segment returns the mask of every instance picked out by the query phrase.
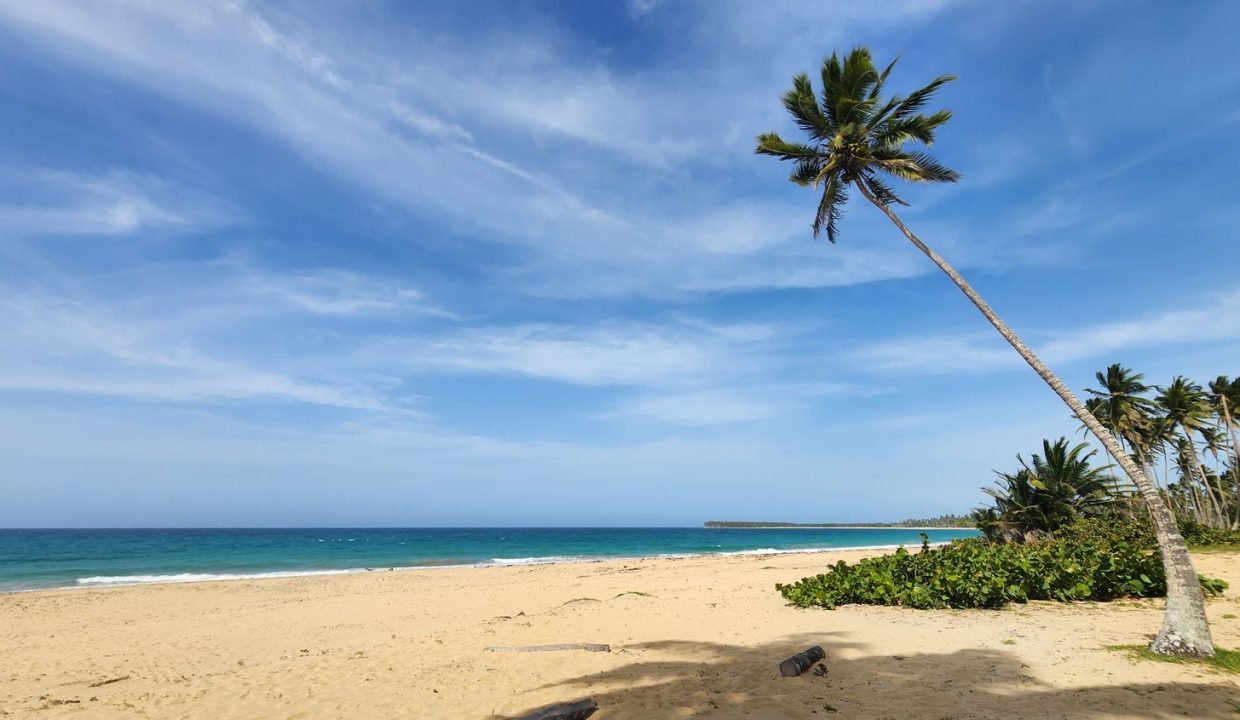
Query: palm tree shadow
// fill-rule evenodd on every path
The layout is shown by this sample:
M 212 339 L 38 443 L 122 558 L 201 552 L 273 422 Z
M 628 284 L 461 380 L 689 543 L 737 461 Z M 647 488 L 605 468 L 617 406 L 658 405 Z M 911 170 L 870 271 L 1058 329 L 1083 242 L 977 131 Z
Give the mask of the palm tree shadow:
M 1240 702 L 1240 689 L 1221 678 L 1216 682 L 1123 683 L 1085 686 L 1069 690 L 1051 688 L 1035 678 L 1013 653 L 980 649 L 898 656 L 865 654 L 868 646 L 825 634 L 791 636 L 761 646 L 737 646 L 717 643 L 672 641 L 632 644 L 616 651 L 634 655 L 632 663 L 544 687 L 559 690 L 566 699 L 590 696 L 600 705 L 599 720 L 655 720 L 661 718 L 926 718 L 930 720 L 993 718 L 1235 718 Z M 827 652 L 825 677 L 808 672 L 797 678 L 779 677 L 778 662 L 812 644 L 821 644 Z

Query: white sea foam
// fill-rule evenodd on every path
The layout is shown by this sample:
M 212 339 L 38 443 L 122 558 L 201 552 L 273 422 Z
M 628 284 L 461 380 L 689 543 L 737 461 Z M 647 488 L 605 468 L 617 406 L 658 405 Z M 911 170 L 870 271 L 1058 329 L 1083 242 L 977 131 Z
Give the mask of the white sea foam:
M 100 587 L 143 584 L 181 583 L 302 577 L 352 574 L 385 570 L 424 570 L 457 567 L 518 566 L 566 563 L 584 563 L 655 558 L 664 559 L 683 559 L 707 556 L 752 556 L 849 551 L 893 550 L 901 544 L 843 547 L 763 548 L 724 552 L 672 553 L 638 556 L 542 556 L 511 558 L 492 558 L 490 562 L 430 564 L 382 568 L 368 567 L 322 570 L 278 571 L 250 573 L 202 573 L 146 574 L 83 577 L 74 580 L 77 587 Z M 947 544 L 947 542 L 934 542 L 929 545 L 935 547 Z M 915 544 L 904 544 L 906 548 Z
M 592 558 L 573 556 L 542 556 L 540 557 L 506 558 L 492 558 L 491 563 L 498 565 L 528 565 L 597 561 L 604 559 L 602 558 Z
M 98 586 L 140 584 L 202 582 L 232 580 L 245 580 L 325 575 L 338 575 L 370 571 L 372 568 L 358 568 L 354 569 L 293 571 L 278 571 L 254 573 L 184 573 L 157 575 L 153 574 L 85 577 L 75 579 L 76 584 L 82 586 Z

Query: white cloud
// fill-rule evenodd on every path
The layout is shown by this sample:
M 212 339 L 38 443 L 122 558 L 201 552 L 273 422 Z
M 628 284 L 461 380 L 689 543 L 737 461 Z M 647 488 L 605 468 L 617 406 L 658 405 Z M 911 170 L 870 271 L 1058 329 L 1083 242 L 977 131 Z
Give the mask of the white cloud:
M 461 126 L 448 122 L 422 112 L 414 110 L 398 102 L 393 101 L 390 105 L 391 112 L 400 120 L 410 127 L 437 138 L 451 138 L 466 142 L 474 142 L 474 137 L 470 132 Z
M 296 402 L 345 408 L 379 410 L 391 405 L 368 387 L 301 379 L 272 370 L 201 353 L 187 337 L 174 331 L 176 322 L 118 315 L 111 310 L 64 298 L 30 294 L 0 295 L 0 387 L 12 390 L 70 393 L 179 401 L 217 401 L 234 400 Z M 166 307 L 165 313 L 175 313 L 179 308 Z
M 166 183 L 153 177 L 118 171 L 99 175 L 87 175 L 36 168 L 9 168 L 0 169 L 0 182 L 13 190 L 5 201 L 0 203 L 0 231 L 11 237 L 70 236 L 125 236 L 146 229 L 172 229 L 183 232 L 202 231 L 230 221 L 234 214 L 215 198 Z
M 805 384 L 762 384 L 659 395 L 644 395 L 621 403 L 614 411 L 603 414 L 604 418 L 628 417 L 654 420 L 675 425 L 698 426 L 711 426 L 760 421 L 786 416 L 794 412 L 811 399 L 856 391 L 851 385 L 825 383 Z
M 781 405 L 769 401 L 728 390 L 711 390 L 698 392 L 639 398 L 623 404 L 611 415 L 655 419 L 662 422 L 694 426 L 722 425 L 768 419 L 778 414 Z
M 464 45 L 445 42 L 393 44 L 350 23 L 303 23 L 274 9 L 236 3 L 222 6 L 138 2 L 119 7 L 94 4 L 0 2 L 0 22 L 95 72 L 107 73 L 256 129 L 291 145 L 316 167 L 357 184 L 382 199 L 430 221 L 446 221 L 459 234 L 521 246 L 520 261 L 497 262 L 486 271 L 521 291 L 561 297 L 649 295 L 672 296 L 769 288 L 847 285 L 927 272 L 895 251 L 812 252 L 806 229 L 814 201 L 805 194 L 793 213 L 785 206 L 733 205 L 716 195 L 718 169 L 749 161 L 751 135 L 781 116 L 776 99 L 789 71 L 768 75 L 766 67 L 732 56 L 721 66 L 711 56 L 675 75 L 620 73 L 599 60 L 577 56 L 551 31 L 487 35 Z M 793 19 L 802 14 L 831 16 L 833 34 L 857 23 L 893 24 L 920 19 L 940 6 L 912 3 L 881 11 L 791 9 L 780 25 L 817 26 Z M 722 23 L 728 33 L 753 39 L 753 22 L 737 20 L 754 14 L 742 4 L 721 10 L 705 3 L 691 8 L 706 23 Z M 106 213 L 82 213 L 105 228 L 133 228 L 136 213 L 119 205 L 109 221 Z M 733 88 L 753 80 L 755 89 L 739 98 Z
M 728 337 L 728 328 L 700 328 L 627 323 L 590 327 L 543 324 L 473 328 L 435 337 L 395 337 L 370 343 L 360 351 L 359 357 L 381 358 L 415 371 L 447 373 L 483 373 L 541 378 L 585 386 L 652 386 L 683 385 L 754 370 L 763 362 L 753 350 L 760 345 L 756 339 L 738 340 Z
M 316 269 L 275 272 L 254 266 L 236 257 L 216 264 L 227 271 L 217 282 L 223 286 L 208 287 L 206 291 L 248 304 L 252 303 L 263 311 L 279 310 L 340 317 L 403 317 L 426 315 L 444 318 L 457 317 L 452 313 L 434 305 L 422 291 L 394 280 L 335 269 Z
M 1045 362 L 1055 364 L 1113 355 L 1122 350 L 1182 343 L 1197 343 L 1240 338 L 1240 291 L 1230 291 L 1216 296 L 1193 308 L 1152 313 L 1136 319 L 1097 324 L 1064 331 L 1030 333 L 1023 338 Z M 863 367 L 888 371 L 942 374 L 1023 366 L 1023 361 L 997 333 L 980 332 L 967 334 L 908 337 L 871 344 L 854 353 L 853 358 Z

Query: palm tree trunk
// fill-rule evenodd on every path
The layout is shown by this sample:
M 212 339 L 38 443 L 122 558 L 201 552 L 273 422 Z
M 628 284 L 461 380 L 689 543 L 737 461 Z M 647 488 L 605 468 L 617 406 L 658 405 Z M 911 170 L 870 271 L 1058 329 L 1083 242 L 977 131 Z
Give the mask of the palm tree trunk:
M 1214 527 L 1223 527 L 1225 522 L 1222 512 L 1222 506 L 1206 475 L 1190 433 L 1187 428 L 1181 427 L 1184 431 L 1189 451 L 1189 465 L 1204 488 L 1207 497 L 1209 501 L 1208 505 L 1214 518 L 1209 524 Z
M 1235 504 L 1237 515 L 1232 521 L 1233 528 L 1240 524 L 1240 443 L 1237 439 L 1231 416 L 1227 398 L 1225 394 L 1220 396 L 1221 413 L 1231 442 L 1233 454 L 1232 455 L 1231 472 L 1236 481 L 1236 500 Z
M 1154 484 L 1120 446 L 1113 435 L 1105 429 L 1063 382 L 1035 355 L 952 266 L 911 232 L 891 208 L 874 197 L 863 183 L 853 183 L 864 196 L 890 219 L 911 243 L 944 272 L 1031 367 L 1065 403 L 1117 461 L 1141 493 L 1152 518 L 1166 576 L 1167 588 L 1167 604 L 1162 628 L 1150 647 L 1151 651 L 1172 655 L 1214 656 L 1214 648 L 1205 612 L 1204 594 L 1183 537 L 1179 533 L 1175 519 Z
M 1240 467 L 1240 442 L 1238 442 L 1231 416 L 1227 398 L 1224 395 L 1220 400 L 1223 419 L 1227 429 L 1231 442 L 1233 454 L 1232 461 L 1232 467 L 1236 468 Z

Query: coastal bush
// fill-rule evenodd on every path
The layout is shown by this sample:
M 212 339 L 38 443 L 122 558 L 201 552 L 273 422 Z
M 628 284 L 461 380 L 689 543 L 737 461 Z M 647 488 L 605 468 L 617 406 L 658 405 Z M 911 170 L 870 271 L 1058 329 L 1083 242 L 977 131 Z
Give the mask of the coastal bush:
M 996 487 L 982 489 L 993 501 L 993 506 L 978 508 L 971 516 L 976 525 L 989 540 L 1018 542 L 1035 541 L 1082 518 L 1109 513 L 1115 501 L 1116 479 L 1107 473 L 1109 469 L 1090 465 L 1096 453 L 1085 442 L 1072 446 L 1066 437 L 1055 441 L 1043 440 L 1043 454 L 1033 454 L 1028 462 L 1018 454 L 1019 469 L 1012 473 L 997 472 Z
M 1240 531 L 1228 529 L 1221 529 L 1202 524 L 1191 518 L 1184 518 L 1179 521 L 1179 529 L 1187 544 L 1191 546 L 1207 546 L 1240 544 Z
M 820 606 L 830 609 L 843 604 L 891 605 L 918 608 L 1000 608 L 1012 602 L 1022 603 L 1031 600 L 1109 600 L 1125 597 L 1151 597 L 1164 595 L 1166 588 L 1160 557 L 1146 546 L 1121 540 L 1082 542 L 1057 538 L 1028 544 L 997 544 L 978 538 L 957 541 L 931 549 L 924 533 L 921 553 L 913 554 L 902 548 L 889 555 L 864 559 L 851 565 L 841 561 L 824 574 L 808 577 L 790 585 L 778 584 L 777 588 L 790 603 L 801 607 Z M 1219 594 L 1227 587 L 1224 581 L 1203 578 L 1203 588 L 1210 594 Z
M 1152 550 L 1157 547 L 1152 521 L 1143 512 L 1140 516 L 1130 517 L 1115 515 L 1104 515 L 1083 518 L 1052 533 L 1052 538 L 1082 544 L 1092 543 L 1097 544 L 1127 543 L 1140 548 Z
M 1052 533 L 1050 537 L 1081 543 L 1104 543 L 1125 542 L 1152 550 L 1157 547 L 1152 522 L 1144 512 L 1132 517 L 1116 514 L 1085 517 Z M 1201 524 L 1189 516 L 1178 520 L 1179 531 L 1189 546 L 1206 547 L 1225 545 L 1240 545 L 1240 530 L 1220 529 Z

